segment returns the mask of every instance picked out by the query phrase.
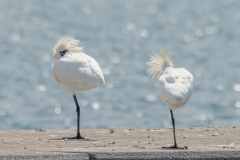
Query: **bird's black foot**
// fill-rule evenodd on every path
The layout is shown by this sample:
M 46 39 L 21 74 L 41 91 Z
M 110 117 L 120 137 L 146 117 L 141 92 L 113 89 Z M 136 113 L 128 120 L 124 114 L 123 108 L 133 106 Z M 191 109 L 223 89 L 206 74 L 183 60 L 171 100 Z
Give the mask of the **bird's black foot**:
M 186 146 L 181 147 L 175 146 L 172 146 L 168 147 L 162 147 L 162 149 L 176 149 L 183 150 L 187 150 L 189 148 Z
M 77 137 L 64 137 L 61 139 L 84 139 L 84 138 L 80 136 L 75 136 Z

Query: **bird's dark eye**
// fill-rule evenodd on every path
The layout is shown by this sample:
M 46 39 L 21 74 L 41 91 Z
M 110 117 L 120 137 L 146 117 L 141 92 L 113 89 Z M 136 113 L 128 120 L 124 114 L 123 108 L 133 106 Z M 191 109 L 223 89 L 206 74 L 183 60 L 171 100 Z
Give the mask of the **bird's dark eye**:
M 68 50 L 63 50 L 65 51 L 61 51 L 59 52 L 62 57 L 63 57 Z

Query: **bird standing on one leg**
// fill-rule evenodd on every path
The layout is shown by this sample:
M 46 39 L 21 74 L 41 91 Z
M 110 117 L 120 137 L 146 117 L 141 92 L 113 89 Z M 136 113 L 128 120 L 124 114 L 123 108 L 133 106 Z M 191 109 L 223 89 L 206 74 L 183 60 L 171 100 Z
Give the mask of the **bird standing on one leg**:
M 89 90 L 105 83 L 103 74 L 99 65 L 94 59 L 83 52 L 83 48 L 78 46 L 79 40 L 74 39 L 74 38 L 69 36 L 65 36 L 59 40 L 53 48 L 55 61 L 52 65 L 52 70 L 53 76 L 56 81 L 64 86 L 66 90 L 68 90 L 73 96 L 76 105 L 77 117 L 77 136 L 70 139 L 84 139 L 80 134 L 80 107 L 78 103 L 76 95 L 76 91 L 82 91 Z
M 171 55 L 166 54 L 165 50 L 162 50 L 162 56 L 160 56 L 154 53 L 154 55 L 149 55 L 150 57 L 150 62 L 146 63 L 151 67 L 148 70 L 153 79 L 157 76 L 159 76 L 158 80 L 159 84 L 160 96 L 163 102 L 165 102 L 170 110 L 171 118 L 173 127 L 174 141 L 174 145 L 170 147 L 162 147 L 165 148 L 171 148 L 182 149 L 182 147 L 178 147 L 176 142 L 175 129 L 175 121 L 173 115 L 172 110 L 177 109 L 181 107 L 187 103 L 190 98 L 192 94 L 193 88 L 193 81 L 194 79 L 192 74 L 185 69 L 183 68 L 174 68 L 173 65 L 171 58 Z

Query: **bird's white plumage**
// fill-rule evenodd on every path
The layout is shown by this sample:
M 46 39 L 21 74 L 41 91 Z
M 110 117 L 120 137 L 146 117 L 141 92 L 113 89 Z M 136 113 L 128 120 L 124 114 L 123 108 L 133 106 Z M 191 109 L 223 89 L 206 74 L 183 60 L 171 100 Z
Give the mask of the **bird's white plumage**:
M 155 55 L 150 56 L 150 62 L 146 63 L 151 67 L 149 70 L 150 75 L 154 76 L 159 75 L 158 79 L 159 83 L 160 96 L 163 102 L 165 102 L 169 108 L 171 110 L 179 108 L 186 104 L 190 97 L 191 97 L 193 89 L 193 78 L 192 74 L 185 69 L 183 68 L 174 68 L 172 63 L 171 56 L 167 55 L 165 51 L 163 49 L 162 52 L 162 57 L 159 56 L 155 54 Z
M 53 72 L 55 80 L 60 83 L 64 85 L 64 86 L 70 93 L 75 94 L 76 91 L 80 91 L 87 90 L 94 88 L 95 88 L 100 85 L 105 83 L 103 75 L 101 70 L 98 64 L 93 58 L 89 56 L 84 53 L 76 54 L 78 53 L 70 53 L 68 52 L 62 57 L 53 63 Z
M 56 56 L 54 57 L 57 57 L 55 62 L 53 62 L 52 68 L 53 72 L 53 76 L 55 80 L 59 83 L 63 84 L 63 85 L 70 93 L 74 95 L 76 91 L 82 91 L 91 89 L 105 83 L 103 74 L 99 65 L 94 59 L 81 51 L 80 53 L 68 52 L 63 56 L 62 57 Z M 65 45 L 61 44 L 59 45 L 64 49 L 70 50 L 70 49 L 66 47 L 62 47 Z M 60 53 L 56 53 L 54 54 L 58 54 Z M 55 48 L 57 48 L 56 45 Z
M 158 80 L 159 80 L 159 84 L 160 96 L 163 102 L 165 102 L 167 105 L 171 110 L 179 108 L 186 104 L 192 94 L 193 87 L 192 82 L 193 84 L 193 78 L 192 74 L 185 69 L 183 68 L 175 68 L 169 67 L 165 69 L 164 69 L 163 73 L 160 76 Z

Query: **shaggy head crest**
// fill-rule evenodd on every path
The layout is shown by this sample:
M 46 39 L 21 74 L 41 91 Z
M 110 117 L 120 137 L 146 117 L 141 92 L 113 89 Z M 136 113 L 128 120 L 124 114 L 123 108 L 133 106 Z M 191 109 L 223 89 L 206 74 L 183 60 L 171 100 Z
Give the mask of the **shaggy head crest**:
M 79 40 L 76 40 L 75 38 L 68 36 L 66 36 L 64 37 L 57 41 L 57 42 L 53 49 L 54 53 L 54 57 L 55 59 L 59 59 L 61 56 L 60 52 L 67 50 L 70 52 L 79 53 L 81 53 L 83 51 L 83 47 L 80 47 L 78 46 Z
M 147 62 L 147 64 L 150 68 L 149 67 L 148 72 L 152 78 L 156 78 L 155 77 L 160 75 L 164 70 L 167 67 L 173 67 L 173 64 L 171 58 L 173 54 L 170 54 L 172 55 L 166 53 L 164 49 L 162 49 L 161 52 L 162 55 L 160 56 L 155 53 L 152 55 L 148 55 L 150 56 L 150 60 L 151 61 Z

